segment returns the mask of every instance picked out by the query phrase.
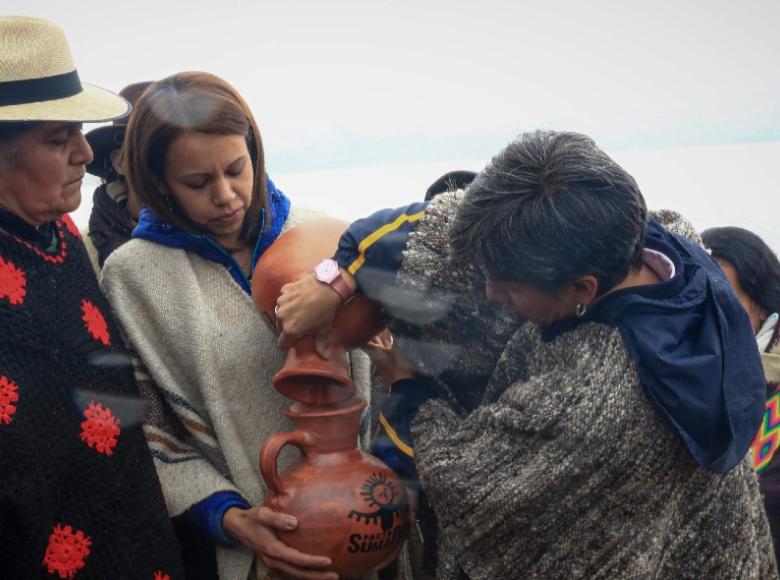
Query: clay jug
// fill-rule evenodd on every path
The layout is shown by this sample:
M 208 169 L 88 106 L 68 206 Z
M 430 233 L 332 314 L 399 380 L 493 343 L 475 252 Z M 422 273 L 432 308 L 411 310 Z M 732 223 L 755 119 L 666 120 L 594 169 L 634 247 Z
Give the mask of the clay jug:
M 303 337 L 290 349 L 285 364 L 273 380 L 274 387 L 286 397 L 309 404 L 326 404 L 346 400 L 354 395 L 354 387 L 349 374 L 346 351 L 364 344 L 382 328 L 381 310 L 378 304 L 360 295 L 356 296 L 340 308 L 329 336 L 330 354 L 326 360 L 316 351 L 312 337 Z M 303 273 L 310 273 L 321 260 L 335 254 L 340 236 L 349 224 L 331 217 L 305 221 L 281 235 L 264 253 L 255 267 L 252 280 L 252 293 L 256 306 L 271 323 L 275 324 L 274 307 L 281 288 L 286 283 L 296 281 Z
M 325 407 L 294 403 L 286 413 L 297 427 L 293 432 L 273 434 L 262 446 L 260 457 L 260 469 L 267 486 L 266 503 L 271 509 L 296 516 L 300 522 L 293 532 L 276 532 L 281 541 L 305 553 L 329 556 L 332 560 L 331 570 L 343 578 L 355 578 L 388 565 L 397 555 L 408 533 L 409 513 L 408 499 L 403 485 L 395 473 L 379 460 L 358 450 L 356 446 L 361 414 L 366 405 L 365 400 L 356 397 Z M 285 445 L 294 445 L 302 455 L 280 474 L 277 470 L 277 460 L 280 452 Z

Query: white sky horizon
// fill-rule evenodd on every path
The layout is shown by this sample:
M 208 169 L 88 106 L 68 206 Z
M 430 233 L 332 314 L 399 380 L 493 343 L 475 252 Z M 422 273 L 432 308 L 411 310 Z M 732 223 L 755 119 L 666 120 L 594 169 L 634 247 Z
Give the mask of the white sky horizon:
M 780 157 L 780 141 L 768 143 L 611 152 L 612 157 L 636 179 L 650 209 L 672 209 L 680 212 L 700 231 L 709 227 L 733 225 L 750 229 L 763 238 L 780 255 L 780 196 L 767 194 L 771 191 L 777 192 L 777 161 Z M 397 165 L 341 170 L 273 173 L 269 167 L 269 174 L 276 186 L 291 198 L 293 203 L 320 210 L 332 216 L 351 221 L 386 207 L 395 207 L 422 200 L 426 189 L 440 175 L 453 169 L 481 170 L 489 159 Z M 87 227 L 92 201 L 92 191 L 100 181 L 94 177 L 83 185 L 82 204 L 72 215 L 78 226 L 83 229 Z M 728 198 L 728 203 L 713 203 L 713 199 Z M 750 188 L 745 187 L 746 175 L 750 176 Z
M 780 3 L 776 0 L 655 0 L 556 0 L 391 0 L 180 1 L 138 0 L 126 5 L 94 0 L 67 3 L 50 0 L 4 0 L 2 13 L 46 17 L 65 29 L 82 80 L 117 91 L 131 82 L 156 79 L 184 70 L 206 70 L 233 83 L 249 103 L 260 125 L 269 175 L 297 202 L 309 205 L 323 196 L 336 203 L 332 213 L 356 218 L 355 212 L 418 199 L 433 179 L 448 169 L 478 169 L 520 132 L 539 128 L 580 131 L 589 135 L 636 177 L 651 207 L 659 207 L 655 200 L 672 201 L 700 227 L 733 223 L 755 230 L 777 249 L 780 182 L 777 173 L 780 136 L 780 33 Z M 88 205 L 76 214 L 80 223 Z

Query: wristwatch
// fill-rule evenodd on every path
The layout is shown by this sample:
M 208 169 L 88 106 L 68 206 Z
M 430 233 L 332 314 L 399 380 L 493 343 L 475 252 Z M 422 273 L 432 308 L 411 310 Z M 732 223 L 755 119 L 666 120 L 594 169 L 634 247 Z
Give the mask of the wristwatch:
M 336 291 L 341 296 L 343 304 L 353 297 L 354 292 L 346 282 L 340 272 L 338 263 L 334 259 L 328 258 L 320 262 L 314 269 L 314 276 L 318 281 L 328 285 Z

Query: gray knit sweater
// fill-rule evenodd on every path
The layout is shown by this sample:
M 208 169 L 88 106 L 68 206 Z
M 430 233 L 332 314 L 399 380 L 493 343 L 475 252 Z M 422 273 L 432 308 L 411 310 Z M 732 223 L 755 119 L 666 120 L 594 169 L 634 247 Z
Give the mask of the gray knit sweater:
M 635 365 L 617 329 L 596 323 L 583 324 L 545 344 L 537 328 L 526 322 L 504 347 L 479 407 L 469 414 L 457 412 L 445 397 L 423 405 L 413 425 L 417 466 L 425 489 L 439 519 L 439 578 L 503 579 L 524 578 L 770 578 L 777 576 L 770 534 L 756 480 L 747 459 L 723 477 L 698 466 L 679 438 L 663 423 L 643 394 Z M 459 197 L 446 196 L 434 203 L 410 240 L 399 277 L 402 286 L 406 277 L 427 279 L 432 292 L 448 292 L 461 283 L 463 266 L 440 260 L 437 267 L 427 258 L 436 246 L 446 256 L 443 235 Z M 453 322 L 453 342 L 463 342 L 458 330 L 471 321 L 461 318 Z M 482 290 L 471 297 L 478 304 L 484 300 Z M 442 340 L 441 324 L 433 340 Z M 414 338 L 425 341 L 424 331 Z M 489 335 L 485 344 L 496 345 Z

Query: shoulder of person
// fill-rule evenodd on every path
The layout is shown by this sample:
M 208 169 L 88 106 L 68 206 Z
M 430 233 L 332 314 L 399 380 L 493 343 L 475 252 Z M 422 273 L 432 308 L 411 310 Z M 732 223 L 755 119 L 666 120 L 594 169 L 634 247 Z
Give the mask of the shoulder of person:
M 681 236 L 700 246 L 703 244 L 700 236 L 696 229 L 690 221 L 677 211 L 667 209 L 651 210 L 648 215 L 653 218 L 671 233 Z
M 145 277 L 149 275 L 149 267 L 153 268 L 157 265 L 168 264 L 179 254 L 184 257 L 184 251 L 141 239 L 133 238 L 112 252 L 105 262 L 100 277 L 101 288 L 105 285 L 107 280 L 116 276 L 126 277 L 136 275 Z
M 551 388 L 548 392 L 534 394 L 530 392 L 523 395 L 533 398 L 539 395 L 549 396 L 565 385 L 571 385 L 571 377 L 576 375 L 578 384 L 589 384 L 588 397 L 611 390 L 615 381 L 622 383 L 638 383 L 638 373 L 626 345 L 617 328 L 596 322 L 583 323 L 568 331 L 561 333 L 551 340 L 544 341 L 542 329 L 526 321 L 518 329 L 509 341 L 502 353 L 489 385 L 490 399 L 497 399 L 501 393 L 518 389 L 520 393 L 526 390 L 524 383 L 529 380 L 549 382 Z M 634 393 L 625 392 L 621 394 L 635 397 Z M 614 398 L 618 394 L 611 391 L 610 396 Z

